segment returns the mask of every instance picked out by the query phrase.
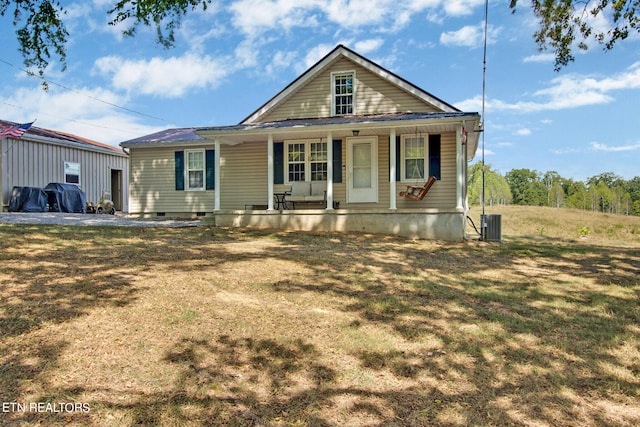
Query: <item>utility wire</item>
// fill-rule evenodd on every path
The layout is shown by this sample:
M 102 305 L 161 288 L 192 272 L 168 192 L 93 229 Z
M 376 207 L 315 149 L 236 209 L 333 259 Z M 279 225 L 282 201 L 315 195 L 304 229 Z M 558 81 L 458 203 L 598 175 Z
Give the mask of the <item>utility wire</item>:
M 167 123 L 171 123 L 168 120 L 147 114 L 118 105 L 98 98 L 79 91 L 43 77 L 38 77 L 33 73 L 21 68 L 16 66 L 9 62 L 0 58 L 0 62 L 1 62 L 11 67 L 24 72 L 27 76 L 40 79 L 48 84 L 54 85 L 101 103 L 120 109 L 124 111 Z

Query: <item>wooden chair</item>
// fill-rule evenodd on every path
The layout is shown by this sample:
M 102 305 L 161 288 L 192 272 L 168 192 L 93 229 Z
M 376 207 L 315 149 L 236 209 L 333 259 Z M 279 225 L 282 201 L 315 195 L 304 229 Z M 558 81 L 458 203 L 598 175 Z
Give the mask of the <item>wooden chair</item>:
M 424 198 L 431 187 L 437 180 L 435 176 L 430 176 L 424 186 L 407 186 L 406 191 L 399 192 L 399 195 L 408 199 L 415 200 L 421 200 Z

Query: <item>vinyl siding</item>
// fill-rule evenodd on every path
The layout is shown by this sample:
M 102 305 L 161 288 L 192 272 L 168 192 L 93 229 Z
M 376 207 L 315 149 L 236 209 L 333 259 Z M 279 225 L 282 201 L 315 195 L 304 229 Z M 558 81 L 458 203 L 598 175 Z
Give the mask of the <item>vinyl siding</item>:
M 129 192 L 129 209 L 131 214 L 151 214 L 155 213 L 178 214 L 195 214 L 201 212 L 211 212 L 214 208 L 214 190 L 200 191 L 175 191 L 175 166 L 174 161 L 175 151 L 181 151 L 181 148 L 150 148 L 148 149 L 131 149 L 131 172 Z M 195 149 L 205 147 L 188 147 Z
M 5 139 L 0 143 L 0 149 L 2 153 L 1 171 L 2 175 L 2 201 L 4 205 L 8 205 L 13 187 L 16 186 L 23 187 L 27 186 L 44 188 L 47 184 L 55 182 L 64 182 L 64 162 L 80 163 L 80 187 L 85 193 L 87 201 L 97 202 L 100 198 L 103 191 L 111 189 L 111 170 L 121 171 L 123 193 L 122 198 L 122 206 L 117 206 L 126 212 L 128 197 L 126 190 L 128 186 L 129 157 L 120 155 L 115 155 L 51 143 L 30 140 L 23 137 L 19 140 Z
M 221 146 L 221 153 L 221 189 L 221 209 L 244 209 L 245 205 L 268 205 L 268 198 L 267 141 L 258 143 L 246 143 L 234 146 Z
M 408 93 L 371 72 L 347 59 L 343 58 L 326 69 L 319 72 L 316 78 L 302 87 L 282 103 L 260 119 L 265 122 L 297 118 L 316 118 L 332 116 L 331 105 L 331 93 L 332 87 L 331 72 L 356 71 L 356 115 L 404 112 L 434 112 L 439 111 L 433 106 Z
M 397 208 L 401 209 L 406 208 L 456 208 L 456 137 L 455 133 L 443 133 L 441 136 L 441 179 L 436 182 L 431 188 L 423 200 L 416 201 L 397 196 Z M 397 193 L 406 189 L 406 185 L 417 185 L 398 182 L 396 185 Z
M 174 155 L 175 148 L 163 149 L 131 149 L 131 164 L 130 211 L 135 214 L 149 214 L 161 212 L 169 214 L 194 214 L 198 212 L 212 212 L 214 208 L 214 191 L 175 191 Z M 221 210 L 239 210 L 248 205 L 268 205 L 267 141 L 254 143 L 246 143 L 233 146 L 221 145 L 221 156 L 220 183 L 216 183 L 216 188 L 220 188 Z M 397 195 L 408 184 L 400 182 L 396 184 L 396 200 L 398 209 L 413 208 L 452 208 L 456 206 L 456 166 L 455 133 L 443 133 L 441 141 L 441 169 L 442 179 L 436 182 L 423 201 L 407 200 Z M 333 183 L 333 201 L 340 201 L 340 209 L 384 209 L 390 207 L 389 158 L 389 136 L 380 136 L 378 143 L 378 203 L 347 203 L 347 189 L 346 174 L 343 174 L 343 183 Z M 346 155 L 347 143 L 343 140 L 342 161 L 346 166 Z
M 455 133 L 443 133 L 441 141 L 441 180 L 435 183 L 423 200 L 419 201 L 409 200 L 399 196 L 399 192 L 405 190 L 407 185 L 417 185 L 414 183 L 409 184 L 401 182 L 396 182 L 396 203 L 398 209 L 423 208 L 432 208 L 447 209 L 456 207 L 456 162 Z M 334 184 L 334 200 L 340 201 L 340 208 L 351 209 L 382 209 L 390 207 L 389 154 L 389 137 L 379 137 L 378 144 L 378 203 L 346 203 L 346 184 Z M 343 147 L 343 164 L 346 164 L 346 143 Z

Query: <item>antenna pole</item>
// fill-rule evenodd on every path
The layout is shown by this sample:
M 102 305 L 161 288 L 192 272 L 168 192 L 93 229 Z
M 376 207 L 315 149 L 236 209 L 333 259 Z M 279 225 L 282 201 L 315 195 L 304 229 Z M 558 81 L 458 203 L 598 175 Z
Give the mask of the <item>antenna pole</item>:
M 482 198 L 481 203 L 482 207 L 481 228 L 481 240 L 485 240 L 486 236 L 485 201 L 485 133 L 486 129 L 485 125 L 486 121 L 485 112 L 486 82 L 487 47 L 488 19 L 488 0 L 485 0 L 484 38 L 483 55 L 483 70 L 482 93 L 481 131 L 482 143 L 482 159 L 481 163 L 482 169 L 481 175 L 482 179 Z

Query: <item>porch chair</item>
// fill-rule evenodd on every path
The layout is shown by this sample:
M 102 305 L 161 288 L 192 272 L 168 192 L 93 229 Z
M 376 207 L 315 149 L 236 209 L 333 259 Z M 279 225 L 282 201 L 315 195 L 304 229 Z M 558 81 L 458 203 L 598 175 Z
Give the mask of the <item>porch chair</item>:
M 430 176 L 424 186 L 407 186 L 406 191 L 399 192 L 399 195 L 408 199 L 415 200 L 421 200 L 424 198 L 431 187 L 437 180 L 435 176 Z

